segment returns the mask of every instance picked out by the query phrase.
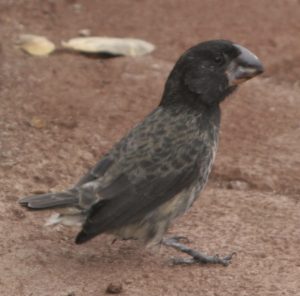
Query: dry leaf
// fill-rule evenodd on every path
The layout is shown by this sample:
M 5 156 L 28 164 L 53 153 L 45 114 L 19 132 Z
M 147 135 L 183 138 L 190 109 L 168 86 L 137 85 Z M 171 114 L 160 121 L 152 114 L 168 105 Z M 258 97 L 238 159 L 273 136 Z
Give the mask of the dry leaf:
M 80 37 L 74 38 L 66 42 L 62 42 L 62 46 L 66 48 L 72 49 L 77 51 L 89 53 L 109 53 L 113 55 L 117 55 L 136 56 L 143 55 L 151 52 L 155 49 L 154 45 L 145 41 L 139 39 L 127 38 L 120 38 L 98 37 Z
M 55 50 L 55 45 L 50 41 L 46 38 L 42 36 L 38 36 L 29 34 L 24 34 L 19 37 L 18 43 L 23 50 L 31 55 L 36 56 L 46 56 L 48 55 Z
M 31 126 L 38 129 L 42 129 L 46 127 L 46 123 L 42 118 L 35 116 L 31 119 L 30 124 Z

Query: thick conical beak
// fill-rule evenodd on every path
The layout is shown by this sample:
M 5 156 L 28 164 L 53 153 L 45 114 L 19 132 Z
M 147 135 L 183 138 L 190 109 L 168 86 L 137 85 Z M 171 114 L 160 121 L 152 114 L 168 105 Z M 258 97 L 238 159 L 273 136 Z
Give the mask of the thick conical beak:
M 240 53 L 228 66 L 226 72 L 229 82 L 231 86 L 237 85 L 258 75 L 263 73 L 264 69 L 262 64 L 260 60 L 250 51 L 246 48 L 240 45 L 234 44 L 234 46 L 238 49 Z

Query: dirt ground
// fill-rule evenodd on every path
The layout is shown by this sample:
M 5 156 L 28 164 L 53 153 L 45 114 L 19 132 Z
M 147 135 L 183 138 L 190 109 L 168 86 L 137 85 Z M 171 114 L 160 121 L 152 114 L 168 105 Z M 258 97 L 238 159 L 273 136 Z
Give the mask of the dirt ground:
M 0 9 L 0 226 L 0 295 L 50 296 L 103 296 L 109 283 L 122 285 L 122 295 L 145 295 L 258 296 L 300 295 L 300 80 L 300 0 L 231 1 L 211 0 L 130 0 L 77 0 L 0 0 Z M 16 203 L 20 197 L 36 192 L 62 189 L 72 185 L 116 140 L 154 108 L 159 102 L 165 80 L 174 62 L 185 49 L 201 41 L 216 38 L 230 39 L 247 47 L 256 53 L 265 64 L 266 74 L 242 85 L 239 91 L 222 104 L 223 114 L 221 140 L 216 162 L 208 186 L 193 208 L 173 225 L 170 233 L 189 236 L 192 246 L 212 254 L 226 254 L 235 250 L 238 254 L 230 266 L 170 266 L 167 260 L 177 252 L 162 247 L 155 252 L 143 249 L 135 242 L 117 242 L 113 245 L 111 236 L 101 236 L 82 246 L 75 245 L 73 239 L 78 230 L 61 227 L 47 228 L 43 225 L 50 212 L 27 212 Z M 149 55 L 137 58 L 121 57 L 113 59 L 101 59 L 66 53 L 54 54 L 47 58 L 34 58 L 20 51 L 14 44 L 20 33 L 41 34 L 56 42 L 77 36 L 79 30 L 89 28 L 93 35 L 142 38 L 157 45 L 157 49 Z M 38 129 L 31 123 L 37 118 L 44 124 Z

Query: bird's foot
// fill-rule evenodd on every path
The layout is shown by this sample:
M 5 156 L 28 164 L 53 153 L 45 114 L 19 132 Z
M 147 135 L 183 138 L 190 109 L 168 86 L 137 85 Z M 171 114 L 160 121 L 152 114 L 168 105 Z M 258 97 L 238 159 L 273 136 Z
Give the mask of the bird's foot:
M 172 247 L 191 256 L 192 257 L 182 258 L 176 258 L 176 257 L 172 259 L 172 264 L 175 265 L 183 264 L 188 265 L 197 263 L 198 264 L 219 264 L 224 266 L 228 266 L 230 264 L 233 257 L 233 256 L 237 254 L 234 252 L 225 257 L 221 257 L 218 255 L 210 256 L 196 251 L 188 247 L 180 242 L 181 239 L 187 240 L 187 238 L 181 236 L 178 236 L 169 238 L 162 240 L 162 244 Z

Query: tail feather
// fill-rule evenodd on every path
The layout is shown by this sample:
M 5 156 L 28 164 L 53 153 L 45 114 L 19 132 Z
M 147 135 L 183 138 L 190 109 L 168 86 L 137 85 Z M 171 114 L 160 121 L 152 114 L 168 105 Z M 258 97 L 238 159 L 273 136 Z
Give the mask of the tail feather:
M 57 207 L 74 206 L 78 204 L 78 199 L 74 193 L 75 192 L 71 192 L 65 191 L 67 192 L 51 193 L 43 194 L 39 195 L 26 197 L 19 200 L 19 203 L 23 206 L 27 207 L 31 209 L 37 209 L 37 210 Z

